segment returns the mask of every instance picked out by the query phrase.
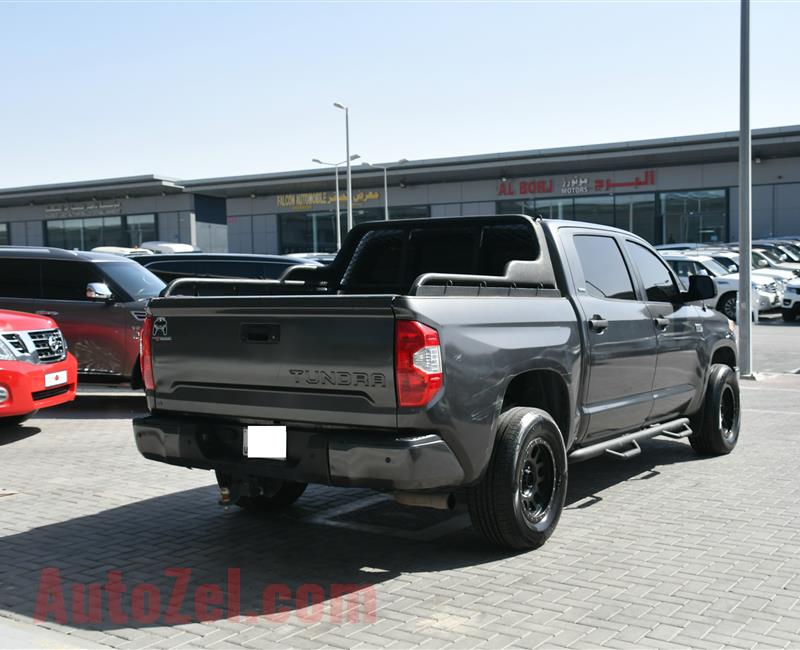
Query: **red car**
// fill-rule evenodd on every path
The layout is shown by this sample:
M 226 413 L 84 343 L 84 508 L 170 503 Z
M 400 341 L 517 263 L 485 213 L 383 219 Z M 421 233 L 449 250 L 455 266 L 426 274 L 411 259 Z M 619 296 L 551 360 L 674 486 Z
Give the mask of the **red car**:
M 18 424 L 32 415 L 39 409 L 57 405 L 74 400 L 77 386 L 77 364 L 75 359 L 67 350 L 66 343 L 59 328 L 53 320 L 47 317 L 12 311 L 0 310 L 0 426 Z

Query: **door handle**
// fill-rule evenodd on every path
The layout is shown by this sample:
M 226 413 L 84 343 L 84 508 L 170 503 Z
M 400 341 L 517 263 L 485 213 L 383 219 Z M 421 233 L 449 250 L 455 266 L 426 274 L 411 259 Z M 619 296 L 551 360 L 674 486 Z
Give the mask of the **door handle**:
M 662 317 L 657 317 L 654 319 L 654 323 L 657 329 L 661 331 L 667 330 L 670 324 L 669 319 Z
M 600 316 L 595 314 L 592 318 L 588 320 L 588 324 L 590 329 L 600 333 L 607 329 L 609 324 L 607 319 L 605 319 Z
M 54 311 L 36 311 L 37 314 L 47 316 L 58 316 L 60 312 Z

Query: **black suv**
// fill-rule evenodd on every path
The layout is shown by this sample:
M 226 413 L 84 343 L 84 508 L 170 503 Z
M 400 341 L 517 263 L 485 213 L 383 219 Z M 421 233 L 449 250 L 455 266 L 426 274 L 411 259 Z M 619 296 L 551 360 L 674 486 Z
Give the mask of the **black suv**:
M 69 348 L 78 361 L 78 371 L 83 377 L 94 376 L 113 381 L 131 381 L 134 386 L 141 386 L 138 358 L 139 335 L 145 316 L 144 308 L 146 300 L 159 294 L 166 285 L 156 276 L 130 259 L 111 254 L 70 251 L 54 248 L 1 246 L 0 251 L 0 304 L 2 308 L 45 315 L 54 318 L 67 340 Z
M 298 265 L 319 265 L 314 260 L 273 255 L 180 253 L 175 254 L 141 255 L 132 258 L 167 283 L 179 278 L 229 278 L 274 279 L 279 278 L 288 268 Z

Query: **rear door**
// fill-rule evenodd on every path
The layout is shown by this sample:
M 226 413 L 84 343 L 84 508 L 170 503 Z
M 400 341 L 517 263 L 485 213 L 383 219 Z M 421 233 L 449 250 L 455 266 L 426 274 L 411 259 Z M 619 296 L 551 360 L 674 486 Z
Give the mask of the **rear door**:
M 648 310 L 656 327 L 658 346 L 658 356 L 653 387 L 654 403 L 650 419 L 663 420 L 683 412 L 696 393 L 702 390 L 702 370 L 704 366 L 700 358 L 703 335 L 703 326 L 698 307 L 678 301 L 680 290 L 673 276 L 660 256 L 638 242 L 626 238 L 625 247 L 633 267 L 640 277 Z
M 587 439 L 600 438 L 642 426 L 652 407 L 652 387 L 655 370 L 656 354 L 655 326 L 646 305 L 637 299 L 633 280 L 621 250 L 621 243 L 613 233 L 575 229 L 564 241 L 569 259 L 578 261 L 570 265 L 579 309 L 582 313 L 588 346 L 588 382 L 585 392 L 585 411 L 588 418 Z
M 115 376 L 129 374 L 130 368 L 123 367 L 126 357 L 126 329 L 123 311 L 111 302 L 89 300 L 86 296 L 87 283 L 108 281 L 101 270 L 94 264 L 78 260 L 42 260 L 42 297 L 37 308 L 38 312 L 52 317 L 58 324 L 66 338 L 71 352 L 77 359 L 79 372 L 84 373 Z
M 154 318 L 152 342 L 153 369 L 156 383 L 155 403 L 156 409 L 258 420 L 396 428 L 396 401 L 394 381 L 394 325 L 393 296 L 360 296 L 328 295 L 324 296 L 194 297 L 157 298 L 149 305 Z

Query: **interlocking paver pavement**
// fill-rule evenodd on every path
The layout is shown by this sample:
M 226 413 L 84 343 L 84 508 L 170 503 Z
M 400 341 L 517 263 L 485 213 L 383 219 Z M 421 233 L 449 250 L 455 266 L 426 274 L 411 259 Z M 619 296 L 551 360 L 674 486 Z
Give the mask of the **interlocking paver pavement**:
M 375 507 L 375 492 L 312 487 L 287 514 L 258 517 L 219 508 L 212 475 L 144 461 L 135 450 L 128 417 L 143 405 L 136 398 L 82 397 L 74 407 L 49 411 L 16 431 L 0 433 L 0 633 L 21 624 L 44 640 L 48 631 L 79 646 L 93 644 L 127 648 L 410 647 L 591 647 L 639 648 L 800 647 L 800 377 L 785 376 L 743 383 L 744 426 L 739 448 L 726 458 L 699 459 L 684 441 L 658 440 L 643 444 L 643 455 L 626 462 L 602 458 L 572 467 L 567 507 L 555 534 L 543 549 L 518 555 L 488 549 L 464 523 L 464 515 L 435 515 L 425 526 L 439 524 L 443 535 L 424 541 L 427 528 L 415 534 L 417 511 L 402 509 L 388 501 Z M 192 620 L 178 624 L 164 619 L 174 580 L 165 570 L 189 568 L 189 594 L 202 584 L 227 585 L 230 568 L 239 569 L 241 618 L 199 621 L 188 596 L 179 609 Z M 101 622 L 75 622 L 71 586 L 105 582 L 109 571 L 119 571 L 125 587 L 123 613 L 129 615 L 134 588 L 146 613 L 144 590 L 156 590 L 160 598 L 153 622 L 111 620 L 109 608 L 101 609 Z M 355 607 L 357 623 L 331 618 L 330 585 L 373 583 L 377 609 L 373 620 L 365 620 L 363 608 Z M 32 624 L 44 568 L 59 569 L 69 621 Z M 289 610 L 267 617 L 243 616 L 261 611 L 263 586 L 281 584 L 281 604 Z M 294 599 L 304 584 L 323 588 L 322 616 L 313 606 L 300 609 Z M 366 533 L 363 512 L 378 514 Z

